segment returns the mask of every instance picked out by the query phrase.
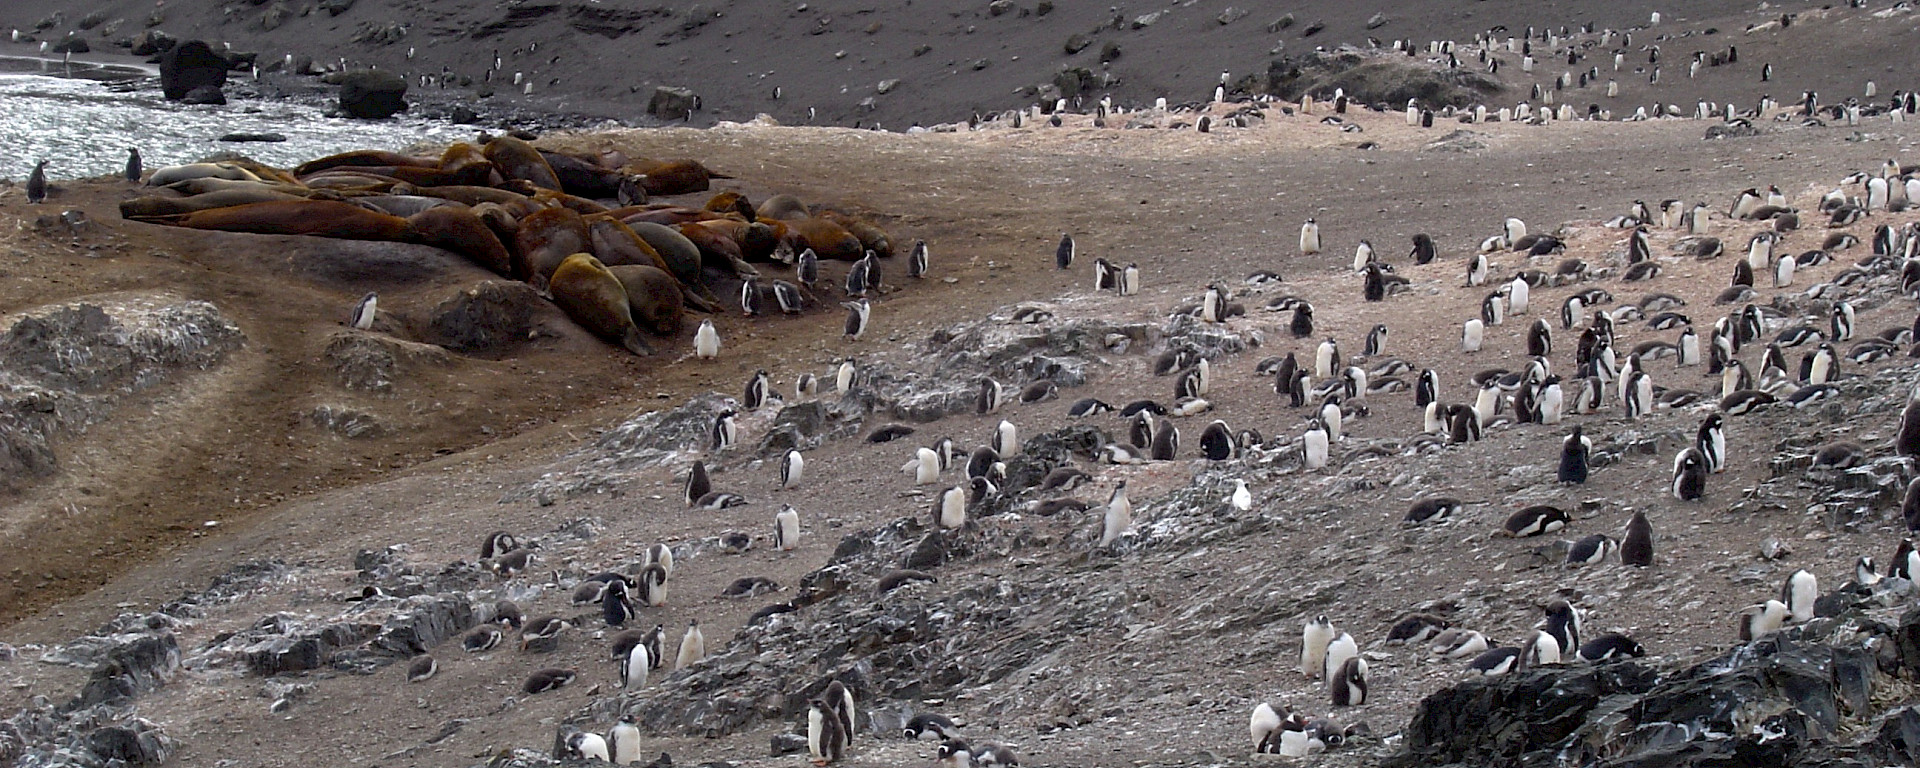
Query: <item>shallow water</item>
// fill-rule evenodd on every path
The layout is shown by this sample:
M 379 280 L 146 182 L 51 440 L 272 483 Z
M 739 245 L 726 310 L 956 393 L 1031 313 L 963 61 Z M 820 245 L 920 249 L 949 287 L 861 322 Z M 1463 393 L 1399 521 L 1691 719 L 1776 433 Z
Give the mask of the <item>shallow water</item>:
M 0 131 L 0 176 L 23 180 L 38 159 L 49 159 L 48 174 L 53 180 L 123 173 L 127 147 L 139 147 L 147 168 L 190 162 L 218 152 L 239 152 L 267 164 L 286 167 L 320 156 L 352 149 L 399 150 L 418 142 L 444 142 L 472 136 L 471 127 L 405 117 L 378 122 L 326 117 L 321 107 L 293 102 L 238 98 L 230 87 L 226 106 L 189 106 L 163 100 L 156 80 L 130 81 L 123 78 L 148 73 L 104 70 L 76 64 L 71 79 L 60 61 L 47 62 L 42 75 L 40 61 L 0 56 L 0 111 L 7 128 Z M 233 132 L 276 133 L 287 137 L 286 142 L 220 142 L 218 137 Z

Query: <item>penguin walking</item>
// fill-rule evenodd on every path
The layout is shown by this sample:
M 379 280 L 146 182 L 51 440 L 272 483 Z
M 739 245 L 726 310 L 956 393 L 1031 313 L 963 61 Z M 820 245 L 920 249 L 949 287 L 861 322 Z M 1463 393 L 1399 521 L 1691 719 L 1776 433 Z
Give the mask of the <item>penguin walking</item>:
M 842 722 L 828 701 L 823 698 L 809 699 L 807 739 L 810 757 L 815 765 L 824 765 L 843 759 L 847 738 Z
M 1076 244 L 1070 233 L 1063 233 L 1056 250 L 1056 269 L 1065 270 L 1070 268 L 1076 253 Z
M 376 320 L 378 301 L 377 293 L 369 292 L 356 305 L 350 315 L 348 322 L 349 327 L 359 330 L 370 330 Z
M 697 331 L 695 338 L 695 350 L 698 359 L 709 360 L 715 359 L 719 353 L 721 344 L 719 335 L 711 319 L 704 319 Z
M 1113 545 L 1132 523 L 1132 506 L 1126 492 L 1126 480 L 1121 480 L 1112 493 L 1106 506 L 1103 522 L 1101 538 L 1096 546 L 1103 549 Z
M 142 158 L 138 148 L 128 148 L 129 153 L 124 172 L 126 180 L 136 184 L 140 182 L 144 174 Z
M 1558 482 L 1572 484 L 1584 484 L 1588 478 L 1592 444 L 1590 439 L 1584 436 L 1582 425 L 1576 424 L 1570 434 L 1564 439 L 1558 471 Z
M 630 690 L 646 686 L 650 671 L 654 666 L 650 651 L 645 642 L 636 643 L 620 661 L 620 672 L 621 686 Z
M 929 256 L 927 244 L 924 240 L 916 240 L 908 260 L 908 274 L 910 278 L 923 279 L 927 277 L 929 266 Z
M 47 198 L 48 186 L 45 171 L 48 161 L 42 160 L 35 165 L 28 178 L 25 190 L 28 204 L 36 204 L 43 202 Z

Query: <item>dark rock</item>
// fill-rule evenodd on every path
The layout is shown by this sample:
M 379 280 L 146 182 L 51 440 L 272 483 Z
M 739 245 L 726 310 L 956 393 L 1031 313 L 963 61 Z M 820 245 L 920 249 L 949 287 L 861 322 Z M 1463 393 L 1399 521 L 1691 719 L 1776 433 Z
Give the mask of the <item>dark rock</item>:
M 1121 48 L 1117 42 L 1112 41 L 1108 41 L 1102 44 L 1098 59 L 1103 64 L 1112 62 L 1118 59 L 1121 55 Z
M 222 135 L 218 140 L 223 142 L 244 143 L 250 142 L 267 143 L 287 142 L 287 137 L 277 133 L 258 133 L 236 132 Z
M 457 352 L 485 357 L 505 355 L 525 343 L 536 327 L 537 312 L 546 304 L 537 291 L 526 283 L 486 280 L 443 301 L 432 310 L 425 341 Z
M 993 17 L 997 17 L 1016 10 L 1016 6 L 1013 0 L 993 0 L 988 5 L 988 14 Z
M 275 2 L 260 16 L 260 26 L 263 31 L 270 31 L 275 30 L 295 15 L 294 9 L 285 2 Z
M 392 614 L 383 624 L 381 631 L 370 643 L 373 651 L 390 655 L 397 659 L 404 659 L 429 651 L 442 642 L 473 627 L 477 622 L 471 603 L 464 595 L 456 594 L 410 597 L 405 608 Z
M 1550 748 L 1577 730 L 1603 697 L 1647 692 L 1658 678 L 1655 672 L 1632 661 L 1570 670 L 1530 670 L 1493 678 L 1478 678 L 1440 690 L 1422 701 L 1406 730 L 1405 748 L 1396 765 L 1435 765 L 1456 762 L 1479 764 L 1511 764 L 1523 754 Z
M 89 13 L 76 23 L 76 27 L 81 30 L 89 30 L 102 24 L 107 21 L 108 17 L 107 13 L 101 10 L 97 10 Z
M 1076 33 L 1068 37 L 1064 44 L 1065 53 L 1069 55 L 1076 54 L 1083 50 L 1091 45 L 1092 39 L 1084 34 Z
M 691 113 L 699 110 L 701 106 L 701 99 L 693 90 L 683 87 L 657 86 L 648 103 L 647 113 L 662 119 L 687 119 Z
M 216 54 L 207 42 L 199 40 L 187 40 L 164 50 L 161 57 L 160 70 L 163 93 L 168 100 L 182 100 L 193 90 L 203 87 L 211 87 L 217 90 L 225 84 L 229 68 L 226 59 Z
M 770 742 L 770 755 L 775 756 L 781 756 L 801 752 L 808 749 L 808 741 L 806 736 L 801 734 L 781 732 L 772 736 Z
M 1703 139 L 1708 140 L 1760 136 L 1762 131 L 1751 123 L 1746 121 L 1741 121 L 1710 126 L 1703 135 Z
M 183 104 L 196 105 L 225 105 L 227 102 L 223 92 L 218 87 L 207 85 L 193 88 L 184 95 L 180 100 Z
M 1404 104 L 1411 98 L 1427 105 L 1466 107 L 1499 93 L 1503 88 L 1497 80 L 1467 69 L 1437 70 L 1411 63 L 1406 57 L 1369 57 L 1353 51 L 1314 51 L 1297 57 L 1284 57 L 1271 61 L 1264 77 L 1242 81 L 1241 86 L 1291 101 L 1306 93 L 1327 93 L 1343 88 L 1351 100 L 1362 103 Z
M 105 727 L 95 731 L 87 736 L 86 743 L 88 749 L 103 759 L 120 761 L 132 765 L 155 765 L 163 763 L 171 756 L 173 748 L 171 740 L 155 723 L 136 717 L 125 725 Z
M 355 0 L 321 0 L 318 4 L 319 8 L 326 11 L 331 16 L 338 16 L 344 14 L 355 4 Z
M 85 38 L 70 36 L 51 46 L 50 51 L 57 54 L 85 54 L 91 51 L 90 45 Z
M 157 634 L 140 635 L 117 645 L 108 652 L 104 661 L 93 670 L 73 708 L 97 704 L 123 702 L 161 687 L 180 666 L 180 650 L 174 634 L 170 631 Z
M 449 112 L 448 120 L 453 123 L 466 125 L 478 123 L 479 118 L 479 114 L 469 107 L 462 105 L 456 105 Z
M 166 32 L 156 29 L 143 31 L 134 37 L 131 48 L 130 53 L 137 56 L 149 56 L 161 53 L 175 46 L 178 41 Z
M 333 371 L 340 387 L 350 390 L 390 395 L 395 387 L 395 379 L 422 369 L 453 365 L 453 358 L 439 347 L 405 341 L 388 336 L 340 331 L 330 339 L 324 353 L 326 363 Z
M 344 113 L 352 117 L 363 119 L 384 119 L 407 109 L 406 97 L 407 81 L 397 74 L 383 70 L 360 70 L 341 74 L 338 78 L 339 91 L 339 106 Z

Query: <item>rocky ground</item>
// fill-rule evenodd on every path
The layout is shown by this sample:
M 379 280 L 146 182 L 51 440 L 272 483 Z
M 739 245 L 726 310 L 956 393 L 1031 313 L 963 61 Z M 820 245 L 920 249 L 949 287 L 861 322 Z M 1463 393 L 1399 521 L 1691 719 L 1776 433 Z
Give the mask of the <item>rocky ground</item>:
M 1479 444 L 1425 446 L 1409 392 L 1373 394 L 1326 471 L 1302 471 L 1294 450 L 1303 422 L 1254 367 L 1331 335 L 1352 355 L 1375 322 L 1391 327 L 1387 354 L 1439 372 L 1446 401 L 1470 401 L 1469 374 L 1521 364 L 1526 322 L 1555 322 L 1555 372 L 1571 372 L 1573 334 L 1556 323 L 1561 300 L 1597 285 L 1625 306 L 1656 290 L 1682 295 L 1699 330 L 1738 306 L 1715 306 L 1737 254 L 1702 263 L 1674 252 L 1675 232 L 1652 233 L 1665 273 L 1649 283 L 1622 284 L 1626 232 L 1603 226 L 1635 200 L 1702 200 L 1722 214 L 1738 189 L 1777 184 L 1806 215 L 1781 250 L 1816 249 L 1829 232 L 1812 207 L 1847 174 L 1911 155 L 1912 128 L 1880 118 L 1855 127 L 1759 119 L 1757 135 L 1703 140 L 1712 121 L 1406 126 L 1397 114 L 1351 113 L 1359 133 L 1271 110 L 1251 127 L 1210 132 L 1100 129 L 1078 115 L 1062 126 L 913 135 L 757 125 L 547 136 L 551 146 L 701 158 L 754 199 L 785 192 L 876 216 L 900 241 L 927 240 L 935 279 L 910 282 L 896 263 L 866 340 L 841 340 L 838 309 L 792 318 L 717 318 L 728 347 L 719 362 L 623 356 L 549 312 L 531 317 L 527 343 L 481 358 L 431 344 L 442 303 L 485 276 L 432 249 L 178 231 L 117 220 L 122 184 L 66 180 L 48 207 L 0 192 L 6 280 L 0 283 L 8 382 L 7 628 L 0 755 L 150 755 L 163 740 L 171 763 L 307 764 L 316 753 L 376 764 L 472 765 L 544 753 L 562 725 L 605 731 L 618 711 L 636 714 L 657 750 L 684 764 L 789 765 L 768 744 L 803 727 L 795 702 L 836 676 L 856 688 L 867 722 L 849 764 L 931 763 L 933 749 L 885 734 L 900 712 L 934 710 L 964 721 L 969 737 L 1013 743 L 1029 765 L 1190 765 L 1246 763 L 1246 714 L 1261 700 L 1368 726 L 1373 734 L 1319 760 L 1369 765 L 1414 748 L 1421 760 L 1490 760 L 1491 751 L 1434 750 L 1420 700 L 1468 677 L 1463 665 L 1383 641 L 1394 620 L 1416 609 L 1516 642 L 1556 595 L 1587 610 L 1588 632 L 1626 631 L 1649 649 L 1642 665 L 1678 685 L 1734 646 L 1731 616 L 1803 567 L 1836 588 L 1862 554 L 1885 561 L 1899 538 L 1904 469 L 1886 460 L 1840 478 L 1808 472 L 1804 456 L 1827 440 L 1856 439 L 1884 460 L 1915 367 L 1904 358 L 1854 366 L 1833 402 L 1733 418 L 1729 468 L 1695 504 L 1665 496 L 1671 459 L 1710 407 L 1578 416 L 1603 460 L 1585 486 L 1552 482 L 1561 428 L 1500 426 Z M 637 620 L 666 626 L 670 650 L 689 619 L 702 623 L 712 659 L 621 692 L 596 612 L 567 603 L 578 578 L 631 564 L 655 541 L 676 549 L 670 600 Z M 1489 288 L 1463 288 L 1466 258 L 1511 215 L 1564 237 L 1593 279 L 1535 291 L 1530 312 L 1490 331 L 1485 352 L 1459 354 L 1459 329 Z M 1211 353 L 1213 413 L 1181 420 L 1181 458 L 1132 468 L 1100 465 L 1073 451 L 1095 428 L 1123 439 L 1119 418 L 1069 419 L 1071 400 L 1173 399 L 1173 379 L 1151 374 L 1157 354 L 1184 345 Z M 926 531 L 935 485 L 916 488 L 899 465 L 939 436 L 978 446 L 1005 417 L 1028 442 L 1007 491 L 957 534 Z M 1618 531 L 1634 510 L 1648 513 L 1658 535 L 1656 567 L 1565 568 L 1549 540 L 1493 536 L 1508 512 L 1536 502 L 1574 510 L 1567 537 Z M 1373 667 L 1373 701 L 1338 711 L 1295 664 L 1301 621 L 1322 612 L 1357 639 Z M 1096 476 L 1077 496 L 1097 504 L 1124 477 L 1136 506 L 1134 530 L 1114 552 L 1095 552 L 1096 513 L 1033 514 L 1019 479 L 1064 460 Z M 456 638 L 502 599 L 583 621 L 550 653 L 460 653 Z M 1912 654 L 1901 649 L 1842 718 L 1813 717 L 1831 749 L 1877 738 L 1908 692 Z M 1901 648 L 1903 592 L 1892 591 L 1794 637 L 1824 647 Z M 740 446 L 713 456 L 693 428 L 758 367 L 770 370 L 788 405 L 743 416 Z M 1866 256 L 1864 244 L 1754 300 L 1780 311 L 1770 330 L 1824 318 L 1828 297 L 1805 294 Z M 1913 322 L 1895 273 L 1845 288 L 1866 335 Z M 1015 387 L 1043 375 L 1065 384 L 1060 399 L 974 416 L 964 400 L 981 374 Z M 1206 463 L 1192 446 L 1211 417 L 1273 438 L 1275 457 Z M 540 542 L 530 572 L 503 580 L 474 569 L 480 536 L 500 528 Z M 1364 238 L 1410 279 L 1411 293 L 1370 305 L 1346 265 Z M 690 513 L 678 501 L 681 472 L 697 457 L 748 506 Z M 1217 280 L 1250 310 L 1216 329 L 1169 317 Z M 853 355 L 868 374 L 855 393 L 792 397 L 791 383 Z M 1145 289 L 1131 298 L 1089 291 L 1092 258 L 1141 264 Z M 1468 501 L 1460 520 L 1430 528 L 1399 525 L 1408 501 L 1432 493 Z M 1285 294 L 1314 302 L 1319 331 L 1299 340 L 1264 305 Z M 389 318 L 368 333 L 341 329 L 345 308 L 375 289 Z M 809 458 L 803 486 L 779 491 L 772 454 L 794 442 Z M 769 518 L 784 503 L 803 514 L 799 548 L 773 551 Z M 524 695 L 520 682 L 542 666 L 579 669 L 581 680 L 556 692 Z M 1718 380 L 1659 360 L 1649 366 L 1660 386 L 1713 391 Z M 771 578 L 782 591 L 743 600 L 717 596 L 740 576 Z M 908 564 L 939 578 L 876 596 L 876 580 Z M 1734 250 L 1765 225 L 1715 216 L 1710 229 Z M 425 650 L 441 661 L 434 679 L 408 685 L 401 660 Z M 1416 267 L 1403 255 L 1412 233 L 1432 234 L 1442 258 Z M 1325 253 L 1298 254 L 1297 227 L 1308 216 L 1322 225 Z M 1072 271 L 1052 269 L 1053 243 L 1071 230 L 1081 253 Z M 884 445 L 861 439 L 885 422 L 912 423 L 917 433 Z M 1862 667 L 1803 651 L 1792 658 L 1822 674 Z M 1498 253 L 1494 275 L 1561 261 Z M 1238 477 L 1257 498 L 1247 513 L 1220 504 Z M 753 534 L 754 549 L 729 555 L 714 544 L 726 530 Z M 1674 333 L 1621 322 L 1621 348 Z M 1916 217 L 1880 212 L 1846 229 L 1860 235 Z M 1022 303 L 1053 313 L 1045 324 L 1012 323 Z M 78 368 L 48 349 L 83 349 L 100 365 Z M 1639 672 L 1595 690 L 1647 692 Z M 757 609 L 783 600 L 799 610 L 749 623 Z M 1279 270 L 1282 284 L 1247 286 L 1254 269 Z M 397 597 L 347 603 L 370 583 Z

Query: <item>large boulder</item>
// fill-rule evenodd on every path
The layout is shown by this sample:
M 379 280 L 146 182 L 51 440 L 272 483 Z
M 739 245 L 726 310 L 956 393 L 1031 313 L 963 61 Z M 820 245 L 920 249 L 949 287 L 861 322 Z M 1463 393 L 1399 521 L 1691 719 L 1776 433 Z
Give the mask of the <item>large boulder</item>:
M 210 86 L 217 89 L 225 85 L 230 65 L 225 58 L 215 53 L 209 44 L 200 40 L 189 40 L 167 49 L 162 55 L 159 67 L 161 76 L 163 95 L 170 100 L 181 100 L 197 88 Z
M 344 73 L 338 77 L 340 87 L 339 104 L 342 111 L 352 117 L 364 119 L 384 119 L 407 109 L 405 96 L 408 87 L 405 78 L 391 72 L 380 70 L 364 70 Z
M 1261 92 L 1293 102 L 1306 94 L 1325 96 L 1342 89 L 1354 103 L 1402 105 L 1412 98 L 1429 107 L 1451 106 L 1462 107 L 1489 100 L 1503 89 L 1499 82 L 1488 76 L 1464 69 L 1437 69 L 1403 56 L 1369 55 L 1350 49 L 1335 51 L 1316 51 L 1296 57 L 1284 57 L 1271 61 L 1265 76 L 1250 76 L 1235 87 Z
M 664 119 L 687 119 L 693 111 L 697 111 L 701 105 L 700 97 L 689 88 L 658 86 L 649 101 L 647 110 L 649 114 Z
M 176 46 L 178 41 L 163 30 L 153 29 L 144 31 L 133 38 L 131 53 L 137 56 L 153 56 L 164 52 Z

